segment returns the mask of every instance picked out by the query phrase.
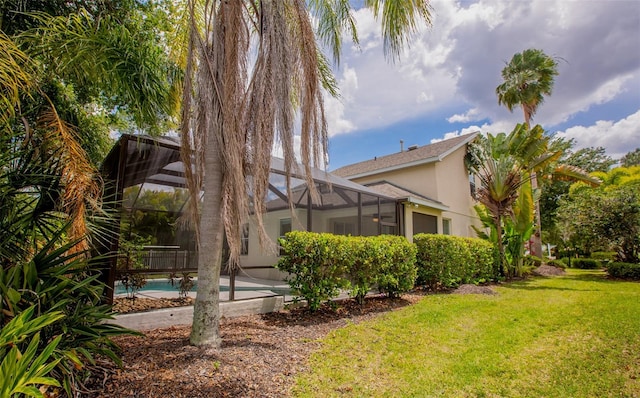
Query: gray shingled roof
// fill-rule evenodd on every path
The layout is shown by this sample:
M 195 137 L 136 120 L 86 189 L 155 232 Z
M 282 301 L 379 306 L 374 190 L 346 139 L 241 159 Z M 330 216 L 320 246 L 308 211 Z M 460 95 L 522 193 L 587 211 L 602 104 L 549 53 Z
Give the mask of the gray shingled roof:
M 352 178 L 369 175 L 378 172 L 386 171 L 428 163 L 439 161 L 463 145 L 471 141 L 479 134 L 477 132 L 441 141 L 428 145 L 422 146 L 412 150 L 406 150 L 396 153 L 341 167 L 331 172 L 333 174 L 341 177 Z
M 420 194 L 385 180 L 364 185 L 377 191 L 384 195 L 395 198 L 397 200 L 405 200 L 418 203 L 443 210 L 448 208 L 448 206 L 439 201 Z

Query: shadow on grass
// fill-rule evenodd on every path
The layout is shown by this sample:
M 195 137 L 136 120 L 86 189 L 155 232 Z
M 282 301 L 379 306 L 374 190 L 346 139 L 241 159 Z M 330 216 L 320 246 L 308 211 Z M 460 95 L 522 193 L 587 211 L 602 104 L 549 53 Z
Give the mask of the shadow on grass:
M 536 277 L 523 280 L 506 283 L 500 286 L 509 289 L 534 290 L 545 290 L 568 291 L 599 291 L 600 289 L 594 288 L 593 284 L 590 288 L 570 287 L 564 287 L 534 284 L 541 279 L 553 279 L 558 278 L 564 280 L 580 282 L 592 282 L 609 285 L 620 282 L 608 278 L 607 274 L 601 270 L 570 270 L 567 274 L 560 276 L 547 277 L 543 276 L 536 276 Z

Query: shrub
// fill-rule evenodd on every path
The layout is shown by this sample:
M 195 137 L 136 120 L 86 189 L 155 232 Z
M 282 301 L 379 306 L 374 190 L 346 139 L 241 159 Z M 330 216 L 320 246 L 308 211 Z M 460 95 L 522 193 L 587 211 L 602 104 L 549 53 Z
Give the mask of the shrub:
M 547 262 L 548 265 L 563 269 L 566 269 L 566 265 L 563 260 L 559 259 L 554 259 L 556 260 L 551 260 Z
M 595 252 L 591 253 L 590 258 L 597 260 L 609 262 L 615 261 L 617 254 L 616 252 Z
M 189 272 L 182 272 L 181 276 L 179 276 L 174 272 L 169 275 L 170 282 L 173 287 L 177 286 L 179 290 L 179 299 L 186 299 L 188 296 L 191 290 L 195 285 L 195 283 Z
M 0 381 L 0 397 L 29 396 L 34 397 L 43 396 L 38 386 L 51 386 L 60 387 L 60 383 L 55 379 L 48 376 L 55 366 L 60 362 L 60 358 L 53 360 L 52 355 L 63 336 L 58 336 L 46 345 L 42 350 L 38 350 L 41 330 L 64 317 L 61 312 L 51 312 L 32 319 L 36 306 L 31 306 L 8 322 L 0 331 Z
M 608 274 L 613 277 L 624 279 L 636 280 L 640 280 L 640 264 L 618 262 L 608 263 L 607 270 Z
M 448 288 L 457 286 L 463 283 L 479 283 L 488 281 L 495 277 L 494 252 L 491 244 L 478 238 L 465 238 L 446 235 L 420 234 L 413 237 L 417 250 L 416 260 L 418 276 L 417 284 L 425 284 L 434 289 L 440 286 Z
M 83 251 L 72 252 L 76 246 L 75 242 L 62 244 L 66 228 L 62 228 L 34 253 L 29 261 L 20 261 L 0 271 L 0 290 L 2 297 L 0 304 L 0 324 L 3 326 L 32 306 L 36 306 L 39 314 L 43 314 L 62 312 L 65 316 L 40 331 L 41 342 L 48 342 L 59 336 L 63 336 L 51 357 L 59 361 L 50 375 L 61 381 L 67 395 L 74 396 L 83 380 L 96 368 L 95 356 L 103 356 L 112 360 L 119 365 L 121 361 L 116 354 L 117 347 L 110 337 L 133 332 L 119 326 L 106 323 L 113 315 L 110 306 L 100 303 L 104 286 L 98 279 L 100 275 L 89 270 Z M 38 350 L 45 348 L 42 343 Z
M 524 257 L 524 264 L 525 266 L 534 267 L 538 267 L 542 265 L 543 261 L 543 259 L 539 257 L 532 255 L 527 255 L 525 256 Z
M 599 261 L 593 259 L 581 258 L 576 258 L 571 261 L 571 266 L 572 268 L 583 269 L 597 269 L 601 267 Z
M 376 282 L 377 276 L 384 262 L 384 248 L 380 241 L 371 237 L 347 237 L 341 240 L 341 244 L 345 246 L 340 249 L 345 253 L 344 259 L 345 259 L 346 276 L 349 282 L 349 288 L 351 296 L 355 298 L 358 303 L 362 304 L 366 295 L 372 288 Z
M 285 239 L 279 239 L 284 255 L 276 265 L 276 268 L 288 273 L 287 282 L 296 294 L 295 301 L 302 297 L 307 301 L 308 308 L 312 311 L 317 310 L 323 302 L 328 301 L 337 296 L 341 288 L 347 287 L 347 280 L 342 276 L 346 273 L 344 246 L 341 242 L 345 237 L 324 233 L 320 234 L 300 231 L 293 231 L 286 234 Z
M 496 259 L 500 256 L 493 244 L 484 239 L 474 238 L 463 238 L 468 247 L 471 257 L 471 262 L 470 267 L 473 271 L 470 282 L 473 283 L 484 283 L 495 279 L 497 272 Z
M 416 261 L 416 247 L 405 238 L 400 236 L 384 235 L 376 238 L 376 239 L 383 242 L 384 248 L 385 260 L 378 271 L 376 281 L 381 292 L 385 293 L 390 297 L 396 297 L 405 292 L 409 291 L 414 287 L 417 276 Z
M 379 290 L 391 297 L 396 296 L 413 288 L 416 278 L 415 247 L 403 237 L 387 235 L 364 237 L 339 236 L 298 231 L 289 233 L 280 242 L 285 254 L 275 267 L 290 274 L 287 280 L 292 290 L 307 301 L 309 309 L 317 310 L 323 301 L 327 301 L 336 296 L 342 288 L 348 288 L 351 294 L 359 303 L 363 303 L 365 296 L 377 285 Z

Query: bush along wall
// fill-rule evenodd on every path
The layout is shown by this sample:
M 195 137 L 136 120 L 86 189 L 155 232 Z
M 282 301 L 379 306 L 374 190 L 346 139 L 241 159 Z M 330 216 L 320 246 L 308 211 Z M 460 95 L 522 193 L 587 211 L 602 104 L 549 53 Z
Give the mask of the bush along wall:
M 640 264 L 618 262 L 614 262 L 607 265 L 607 271 L 610 276 L 617 278 L 633 280 L 640 280 Z
M 493 244 L 478 238 L 466 238 L 454 236 L 429 234 L 418 234 L 413 237 L 417 250 L 417 270 L 418 274 L 417 283 L 435 289 L 439 287 L 450 288 L 466 283 L 483 283 L 491 280 L 495 280 L 496 276 L 495 258 Z
M 297 231 L 293 231 L 280 240 L 280 244 L 285 254 L 275 267 L 290 274 L 287 280 L 290 286 L 299 296 L 307 301 L 310 310 L 317 310 L 322 303 L 336 297 L 341 289 L 346 289 L 358 302 L 362 303 L 366 294 L 377 286 L 380 291 L 392 296 L 396 296 L 413 288 L 416 278 L 415 256 L 416 252 L 414 246 L 403 237 L 386 235 L 369 237 L 355 237 Z

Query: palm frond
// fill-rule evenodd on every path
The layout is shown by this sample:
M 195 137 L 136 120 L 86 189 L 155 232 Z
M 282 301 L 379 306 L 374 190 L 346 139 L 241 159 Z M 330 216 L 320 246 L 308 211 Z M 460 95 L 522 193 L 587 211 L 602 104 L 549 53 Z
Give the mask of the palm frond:
M 575 166 L 563 164 L 559 164 L 554 170 L 552 176 L 555 179 L 562 181 L 575 181 L 584 183 L 589 185 L 593 187 L 599 186 L 602 182 L 600 179 L 594 176 Z
M 382 19 L 382 33 L 384 44 L 384 51 L 385 55 L 393 59 L 398 57 L 403 47 L 407 45 L 409 37 L 417 32 L 421 22 L 431 26 L 431 18 L 432 8 L 428 0 L 365 0 L 365 5 L 373 10 L 374 17 Z
M 170 94 L 175 81 L 180 79 L 181 75 L 174 70 L 167 61 L 167 55 L 158 47 L 145 40 L 139 40 L 135 31 L 107 16 L 97 20 L 85 11 L 67 16 L 54 17 L 44 13 L 33 13 L 32 16 L 39 22 L 39 26 L 22 34 L 19 39 L 28 43 L 34 57 L 44 60 L 55 70 L 59 76 L 69 78 L 80 86 L 96 87 L 115 96 L 140 126 L 154 125 L 159 117 L 170 114 L 176 107 L 170 102 L 176 98 Z
M 15 109 L 19 104 L 21 95 L 26 94 L 36 85 L 35 68 L 34 61 L 18 47 L 14 40 L 0 31 L 0 123 L 5 124 L 9 119 L 15 115 Z

